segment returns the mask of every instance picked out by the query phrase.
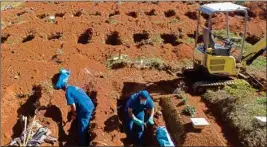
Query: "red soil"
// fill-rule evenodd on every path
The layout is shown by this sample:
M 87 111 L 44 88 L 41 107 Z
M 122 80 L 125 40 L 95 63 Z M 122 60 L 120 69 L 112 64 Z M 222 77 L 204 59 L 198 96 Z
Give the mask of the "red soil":
M 2 20 L 7 25 L 2 31 L 2 36 L 10 35 L 5 42 L 1 44 L 2 79 L 1 86 L 2 107 L 1 111 L 2 121 L 2 128 L 1 139 L 2 145 L 9 143 L 12 135 L 19 135 L 21 132 L 17 129 L 18 125 L 17 120 L 22 111 L 26 111 L 29 109 L 25 103 L 30 104 L 29 99 L 25 98 L 18 98 L 17 94 L 31 94 L 33 85 L 38 85 L 46 82 L 50 83 L 52 78 L 59 70 L 61 66 L 71 70 L 71 77 L 69 83 L 83 88 L 88 84 L 91 91 L 96 91 L 97 106 L 94 117 L 91 123 L 92 144 L 97 145 L 123 145 L 126 136 L 122 131 L 122 125 L 117 111 L 118 99 L 125 98 L 130 94 L 146 87 L 146 83 L 158 83 L 158 86 L 149 88 L 149 92 L 154 93 L 170 93 L 176 88 L 172 81 L 175 77 L 163 71 L 151 70 L 140 70 L 131 68 L 127 68 L 115 70 L 108 70 L 106 66 L 106 59 L 113 55 L 117 55 L 119 51 L 132 57 L 144 56 L 147 57 L 158 57 L 167 62 L 179 61 L 179 59 L 192 57 L 192 52 L 193 44 L 186 45 L 182 43 L 176 46 L 169 44 L 160 44 L 154 43 L 153 46 L 146 44 L 138 48 L 134 42 L 133 37 L 133 33 L 141 33 L 144 29 L 151 35 L 159 35 L 163 33 L 172 34 L 177 34 L 180 39 L 186 39 L 186 34 L 193 34 L 196 27 L 196 21 L 189 18 L 185 15 L 188 11 L 194 11 L 199 8 L 199 4 L 189 5 L 182 2 L 161 2 L 157 4 L 149 3 L 142 3 L 130 2 L 121 4 L 108 2 L 99 3 L 85 2 L 26 2 L 23 6 L 16 9 L 1 12 Z M 53 90 L 51 96 L 44 89 L 40 98 L 40 105 L 49 106 L 38 118 L 44 125 L 48 125 L 52 131 L 54 136 L 59 138 L 60 143 L 55 145 L 71 144 L 75 144 L 75 131 L 69 122 L 63 128 L 61 124 L 67 121 L 67 116 L 69 109 L 66 104 L 64 92 Z M 213 145 L 225 145 L 227 142 L 214 121 L 211 128 L 204 131 L 204 136 L 192 133 L 188 133 L 185 145 L 199 145 L 197 143 Z M 248 28 L 250 34 L 258 36 L 266 31 L 260 28 L 266 28 L 266 21 L 257 17 L 250 20 Z M 105 44 L 108 35 L 113 31 L 117 31 L 122 44 L 114 46 Z M 77 43 L 80 35 L 90 28 L 92 29 L 92 38 L 88 44 L 83 44 Z M 63 17 L 56 17 L 56 24 L 46 22 L 47 17 L 42 19 L 38 18 L 43 14 L 54 15 L 57 13 L 65 13 Z M 119 11 L 119 15 L 114 15 L 115 24 L 106 23 L 110 15 L 116 11 Z M 176 10 L 175 16 L 165 17 L 164 12 L 170 9 Z M 52 35 L 58 32 L 63 34 L 60 38 L 48 40 Z M 148 16 L 143 12 L 148 12 L 153 9 L 155 9 L 156 16 Z M 126 14 L 133 11 L 138 13 L 136 19 Z M 23 43 L 23 40 L 30 35 L 34 35 L 33 39 Z M 178 23 L 168 23 L 173 20 L 179 17 Z M 79 11 L 81 11 L 81 16 L 71 16 Z M 221 141 L 219 144 L 214 143 L 214 138 Z M 211 133 L 216 132 L 218 138 Z M 95 14 L 100 11 L 101 16 Z M 50 107 L 48 101 L 51 97 Z M 198 114 L 205 117 L 204 113 Z M 23 10 L 27 12 L 22 14 Z M 254 34 L 255 27 L 257 29 Z

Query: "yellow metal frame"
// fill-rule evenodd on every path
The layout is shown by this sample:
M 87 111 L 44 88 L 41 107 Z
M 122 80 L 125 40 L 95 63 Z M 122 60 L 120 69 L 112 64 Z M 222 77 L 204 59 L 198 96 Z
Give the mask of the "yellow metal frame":
M 209 73 L 214 74 L 223 74 L 231 76 L 236 76 L 238 72 L 238 70 L 236 68 L 236 61 L 234 57 L 232 56 L 214 56 L 207 54 L 207 59 L 206 66 L 209 72 Z M 212 60 L 223 60 L 226 61 L 222 64 L 220 64 L 212 65 L 211 63 Z M 224 66 L 223 70 L 213 70 L 212 71 L 211 66 L 215 67 L 216 66 Z
M 220 56 L 212 55 L 212 48 L 207 48 L 206 54 L 200 51 L 196 48 L 195 47 L 194 56 L 195 57 L 194 61 L 196 64 L 200 64 L 205 67 L 206 67 L 209 73 L 212 74 L 217 74 L 233 76 L 239 75 L 238 74 L 240 70 L 241 64 L 236 61 L 235 57 L 231 56 Z M 244 54 L 245 59 L 242 60 L 242 66 L 243 68 L 246 67 L 246 60 L 253 56 L 254 55 L 262 49 L 266 48 L 266 37 L 264 37 L 250 49 Z M 198 61 L 201 63 L 196 63 L 196 61 Z M 224 61 L 222 62 L 217 62 L 219 61 Z M 213 64 L 211 63 L 213 60 Z M 236 65 L 238 64 L 239 66 Z
M 250 58 L 251 57 L 260 50 L 266 48 L 266 44 L 267 40 L 266 42 L 267 37 L 266 39 L 267 36 L 264 37 L 258 42 L 254 45 L 253 46 L 250 50 L 245 53 L 244 55 L 246 58 L 246 59 L 242 61 L 242 66 L 245 67 L 246 67 L 246 60 Z

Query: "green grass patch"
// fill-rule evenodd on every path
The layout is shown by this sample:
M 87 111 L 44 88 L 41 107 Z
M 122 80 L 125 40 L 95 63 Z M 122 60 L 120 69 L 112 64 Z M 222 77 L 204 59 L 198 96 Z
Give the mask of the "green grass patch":
M 247 66 L 247 70 L 250 71 L 257 71 L 266 72 L 266 57 L 262 56 L 259 56 L 256 60 L 254 60 L 252 64 L 249 66 Z
M 180 65 L 181 63 L 184 67 L 185 66 L 193 65 L 193 61 L 194 60 L 190 59 L 185 58 L 187 59 L 183 59 L 180 61 Z
M 163 70 L 167 70 L 171 68 L 170 66 L 161 59 L 159 58 L 152 58 L 138 57 L 134 59 L 129 58 L 127 55 L 123 55 L 119 56 L 114 56 L 108 59 L 106 64 L 109 69 L 117 69 L 127 67 L 125 66 L 134 67 L 140 69 L 152 69 Z
M 265 97 L 260 97 L 256 99 L 256 100 L 258 104 L 267 105 L 267 98 Z
M 187 106 L 183 109 L 183 113 L 187 115 L 189 115 L 193 117 L 194 117 L 194 116 L 196 113 L 196 108 L 195 107 L 190 105 L 185 105 Z
M 179 19 L 176 18 L 171 20 L 167 23 L 170 24 L 174 24 L 179 22 Z
M 127 65 L 132 63 L 131 59 L 127 57 L 129 56 L 126 55 L 120 55 L 118 56 L 114 56 L 107 60 L 107 67 L 110 69 L 117 69 L 122 68 L 127 66 Z
M 215 92 L 210 90 L 201 97 L 208 103 L 210 107 L 217 116 L 225 122 L 226 122 L 228 127 L 233 130 L 234 133 L 238 136 L 239 140 L 243 146 L 266 146 L 266 141 L 264 141 L 266 137 L 266 125 L 263 126 L 256 123 L 255 116 L 266 116 L 266 96 L 259 96 L 255 89 L 251 87 L 248 83 L 242 80 L 237 80 L 237 83 L 235 85 L 227 86 L 224 90 L 220 90 Z
M 111 17 L 107 20 L 106 19 L 106 23 L 113 24 L 117 24 L 119 22 L 117 20 Z
M 158 24 L 163 24 L 163 22 L 159 20 L 153 20 L 152 23 L 155 24 L 160 25 Z
M 251 75 L 255 75 L 256 77 L 263 78 L 267 78 L 265 77 L 266 73 L 266 57 L 262 56 L 259 56 L 256 60 L 255 59 L 251 65 L 246 67 L 247 72 L 251 74 Z
M 151 35 L 151 38 L 149 38 L 148 42 L 152 44 L 153 45 L 157 45 L 162 43 L 163 41 L 163 40 L 160 36 L 159 34 L 155 35 Z
M 176 16 L 176 17 L 168 22 L 168 24 L 171 24 L 178 23 L 180 19 L 180 17 Z
M 22 6 L 23 2 L 1 2 L 1 11 L 5 9 L 7 5 L 8 6 L 9 5 L 13 7 L 14 8 L 21 6 Z
M 190 45 L 195 43 L 195 39 L 193 38 L 188 37 L 188 38 L 181 40 L 181 42 L 186 43 L 184 44 Z
M 144 67 L 154 68 L 158 69 L 162 69 L 165 68 L 166 65 L 164 61 L 159 58 L 145 58 L 137 60 L 143 63 L 140 64 L 143 64 Z

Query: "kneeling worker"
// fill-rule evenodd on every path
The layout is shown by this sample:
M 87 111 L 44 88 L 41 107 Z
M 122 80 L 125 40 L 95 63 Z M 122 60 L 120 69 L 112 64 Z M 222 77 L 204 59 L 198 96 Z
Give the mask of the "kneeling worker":
M 77 117 L 79 141 L 80 146 L 88 146 L 89 140 L 89 136 L 88 132 L 91 116 L 93 112 L 95 107 L 91 100 L 87 95 L 82 89 L 75 86 L 68 85 L 67 83 L 69 78 L 70 73 L 71 72 L 62 68 L 60 71 L 60 76 L 57 83 L 55 87 L 57 89 L 62 89 L 66 92 L 65 97 L 66 95 L 67 105 L 70 105 L 72 113 L 72 119 L 75 119 L 77 115 Z
M 127 128 L 127 136 L 129 139 L 133 139 L 135 138 L 137 139 L 137 143 L 138 145 L 142 145 L 143 141 L 143 137 L 144 127 L 148 124 L 153 125 L 154 123 L 153 119 L 154 113 L 154 104 L 149 94 L 146 90 L 143 90 L 130 96 L 129 100 L 127 102 L 125 107 Z M 145 110 L 147 110 L 148 114 L 148 119 L 145 123 Z M 133 129 L 133 126 L 135 126 L 136 130 Z

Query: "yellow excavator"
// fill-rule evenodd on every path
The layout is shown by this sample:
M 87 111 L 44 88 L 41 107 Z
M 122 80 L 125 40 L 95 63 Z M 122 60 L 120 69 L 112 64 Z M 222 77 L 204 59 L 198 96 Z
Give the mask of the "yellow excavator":
M 247 25 L 248 15 L 247 8 L 230 2 L 226 2 L 222 3 L 213 3 L 202 5 L 199 10 L 198 14 L 198 18 L 197 29 L 195 35 L 195 48 L 193 58 L 193 66 L 183 67 L 182 72 L 183 76 L 190 80 L 192 85 L 192 89 L 194 93 L 203 93 L 208 89 L 217 88 L 221 88 L 227 85 L 235 84 L 234 79 L 239 78 L 245 79 L 250 83 L 257 88 L 261 89 L 265 86 L 259 81 L 246 72 L 246 66 L 250 65 L 255 59 L 261 55 L 267 50 L 266 45 L 266 37 L 263 38 L 251 48 L 244 52 L 245 36 L 247 32 Z M 214 32 L 212 29 L 212 19 L 215 13 L 224 13 L 226 18 L 226 37 L 219 42 L 214 39 Z M 244 20 L 244 32 L 242 33 L 240 38 L 230 37 L 229 26 L 229 15 L 234 13 L 243 14 Z M 200 16 L 205 15 L 209 17 L 206 20 L 205 26 L 201 25 L 201 21 Z M 239 40 L 239 48 L 235 47 L 237 41 L 235 40 Z M 199 28 L 203 26 L 203 30 L 201 32 Z

